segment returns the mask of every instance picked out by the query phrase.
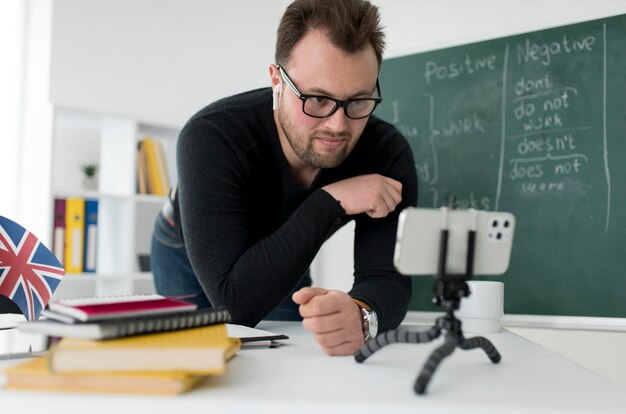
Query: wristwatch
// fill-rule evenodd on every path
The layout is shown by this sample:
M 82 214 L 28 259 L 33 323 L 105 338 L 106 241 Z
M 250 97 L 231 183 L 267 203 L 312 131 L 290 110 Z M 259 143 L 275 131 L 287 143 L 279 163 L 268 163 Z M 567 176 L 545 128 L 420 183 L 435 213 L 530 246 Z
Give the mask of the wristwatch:
M 361 301 L 356 299 L 352 299 L 361 310 L 362 324 L 362 328 L 365 342 L 375 338 L 378 332 L 378 318 L 376 312 L 369 307 L 368 305 Z

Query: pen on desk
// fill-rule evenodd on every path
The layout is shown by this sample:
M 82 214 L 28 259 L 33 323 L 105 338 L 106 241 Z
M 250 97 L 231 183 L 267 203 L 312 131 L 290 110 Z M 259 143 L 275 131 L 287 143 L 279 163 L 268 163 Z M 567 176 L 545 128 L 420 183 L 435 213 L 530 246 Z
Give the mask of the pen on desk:
M 27 358 L 43 356 L 49 351 L 46 350 L 42 350 L 44 351 L 39 351 L 29 352 L 31 351 L 14 353 L 4 354 L 0 354 L 0 360 L 7 360 L 12 359 Z
M 275 335 L 259 336 L 239 337 L 242 343 L 248 343 L 260 341 L 267 341 L 286 340 L 290 338 L 286 335 L 279 334 Z

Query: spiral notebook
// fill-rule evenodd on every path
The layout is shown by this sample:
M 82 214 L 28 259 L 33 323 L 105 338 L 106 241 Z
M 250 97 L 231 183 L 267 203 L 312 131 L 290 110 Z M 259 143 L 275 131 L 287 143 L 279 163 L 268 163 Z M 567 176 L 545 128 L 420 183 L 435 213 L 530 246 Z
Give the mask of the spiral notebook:
M 65 323 L 60 321 L 48 319 L 24 322 L 17 325 L 20 332 L 40 334 L 57 337 L 67 337 L 81 339 L 111 339 L 149 333 L 164 332 L 223 323 L 229 320 L 229 312 L 223 308 L 210 308 L 189 312 L 153 315 L 134 318 L 124 318 L 101 321 Z

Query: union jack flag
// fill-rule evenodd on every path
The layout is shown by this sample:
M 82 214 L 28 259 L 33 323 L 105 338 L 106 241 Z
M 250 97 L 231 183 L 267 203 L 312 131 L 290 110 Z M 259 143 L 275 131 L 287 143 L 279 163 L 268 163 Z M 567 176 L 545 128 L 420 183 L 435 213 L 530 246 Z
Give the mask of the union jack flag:
M 65 273 L 64 269 L 52 252 L 45 247 L 34 235 L 16 223 L 0 215 L 0 294 L 9 298 L 17 305 L 28 320 L 38 319 L 41 310 L 46 306 Z

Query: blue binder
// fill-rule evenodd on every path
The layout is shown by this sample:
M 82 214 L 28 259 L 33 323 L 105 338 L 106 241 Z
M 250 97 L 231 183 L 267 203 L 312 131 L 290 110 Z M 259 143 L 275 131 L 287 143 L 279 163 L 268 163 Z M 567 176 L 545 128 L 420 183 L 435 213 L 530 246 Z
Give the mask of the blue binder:
M 98 219 L 98 200 L 94 199 L 87 199 L 85 202 L 85 235 L 84 239 L 85 243 L 84 246 L 84 272 L 89 273 L 94 273 L 96 270 L 97 235 Z

